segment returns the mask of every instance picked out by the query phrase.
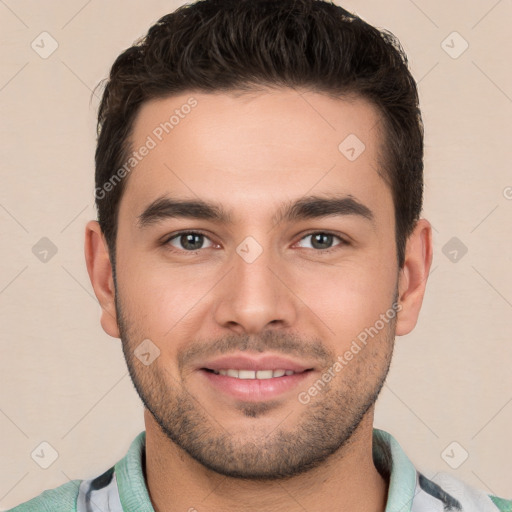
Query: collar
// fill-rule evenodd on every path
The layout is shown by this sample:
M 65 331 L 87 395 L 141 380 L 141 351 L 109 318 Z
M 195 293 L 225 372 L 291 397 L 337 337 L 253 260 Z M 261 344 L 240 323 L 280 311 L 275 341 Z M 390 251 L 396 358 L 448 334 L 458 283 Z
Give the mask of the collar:
M 374 463 L 377 469 L 389 483 L 387 503 L 385 512 L 410 512 L 415 494 L 417 479 L 417 471 L 395 438 L 390 434 L 382 430 L 373 428 L 373 443 L 372 447 Z M 154 512 L 145 482 L 143 470 L 143 463 L 145 455 L 145 444 L 146 434 L 144 430 L 133 441 L 125 457 L 115 465 L 115 470 L 120 500 L 125 510 L 136 510 L 140 512 Z

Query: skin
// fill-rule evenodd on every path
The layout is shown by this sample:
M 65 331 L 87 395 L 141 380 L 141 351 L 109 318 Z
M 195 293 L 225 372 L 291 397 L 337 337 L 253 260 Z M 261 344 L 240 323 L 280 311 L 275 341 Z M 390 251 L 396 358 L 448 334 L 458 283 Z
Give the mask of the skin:
M 102 310 L 101 325 L 109 335 L 122 339 L 126 360 L 138 392 L 145 403 L 146 447 L 145 476 L 152 503 L 157 512 L 185 510 L 216 511 L 321 511 L 385 511 L 388 484 L 372 463 L 372 432 L 375 400 L 388 372 L 395 336 L 409 333 L 416 324 L 432 259 L 432 232 L 428 220 L 420 219 L 407 242 L 405 264 L 399 270 L 396 256 L 394 208 L 390 188 L 379 172 L 383 142 L 379 114 L 371 104 L 358 97 L 334 99 L 320 93 L 278 89 L 244 95 L 192 93 L 146 102 L 137 116 L 132 136 L 133 147 L 138 149 L 161 122 L 193 96 L 199 103 L 131 172 L 119 206 L 115 284 L 106 243 L 96 220 L 86 224 L 85 252 L 88 272 Z M 255 402 L 241 401 L 214 389 L 197 367 L 203 355 L 214 358 L 225 351 L 230 353 L 290 355 L 314 370 L 295 388 L 271 400 Z M 273 222 L 273 217 L 283 204 L 311 194 L 326 196 L 333 193 L 352 196 L 373 211 L 373 222 L 359 215 L 336 215 L 306 220 Z M 232 214 L 233 224 L 187 218 L 168 218 L 141 229 L 136 220 L 145 208 L 164 193 L 177 198 L 218 201 Z M 299 392 L 307 392 L 364 329 L 370 327 L 390 308 L 396 297 L 400 310 L 307 405 L 297 399 Z M 356 134 L 366 148 L 356 160 L 350 161 L 337 148 L 349 134 Z M 151 365 L 142 365 L 133 353 L 143 339 L 149 339 L 161 352 Z M 263 252 L 250 264 L 235 251 L 248 235 L 255 239 Z M 202 248 L 188 253 L 185 240 L 170 235 L 188 229 L 201 230 L 207 236 L 193 242 Z M 310 231 L 337 235 L 322 246 L 315 245 Z

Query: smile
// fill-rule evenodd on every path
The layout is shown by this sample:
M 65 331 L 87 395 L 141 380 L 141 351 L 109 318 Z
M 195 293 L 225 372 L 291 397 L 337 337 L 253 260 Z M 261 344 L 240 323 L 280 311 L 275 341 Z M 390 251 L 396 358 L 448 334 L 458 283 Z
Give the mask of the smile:
M 276 370 L 255 370 L 233 369 L 220 369 L 218 370 L 211 370 L 214 374 L 226 376 L 241 379 L 262 379 L 262 380 L 292 375 L 296 373 L 302 373 L 300 372 L 295 372 L 292 370 L 274 369 Z
M 283 397 L 292 392 L 307 379 L 313 378 L 312 374 L 317 373 L 310 369 L 294 371 L 290 369 L 249 369 L 225 368 L 211 369 L 202 367 L 198 373 L 204 378 L 216 395 L 219 394 L 240 400 L 255 402 Z

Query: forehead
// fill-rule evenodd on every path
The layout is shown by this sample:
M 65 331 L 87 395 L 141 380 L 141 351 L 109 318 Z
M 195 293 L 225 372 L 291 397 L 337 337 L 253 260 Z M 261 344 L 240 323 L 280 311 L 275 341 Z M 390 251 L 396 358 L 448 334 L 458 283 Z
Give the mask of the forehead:
M 390 203 L 390 190 L 381 176 L 384 172 L 381 166 L 382 138 L 378 110 L 368 102 L 358 97 L 334 99 L 322 94 L 283 89 L 266 92 L 237 95 L 225 93 L 186 93 L 145 103 L 137 115 L 131 136 L 132 150 L 139 155 L 129 175 L 121 204 L 120 217 L 123 212 L 135 218 L 148 203 L 163 195 L 205 199 L 229 205 L 241 215 L 254 217 L 275 203 L 276 209 L 283 201 L 314 193 L 345 193 L 374 203 Z

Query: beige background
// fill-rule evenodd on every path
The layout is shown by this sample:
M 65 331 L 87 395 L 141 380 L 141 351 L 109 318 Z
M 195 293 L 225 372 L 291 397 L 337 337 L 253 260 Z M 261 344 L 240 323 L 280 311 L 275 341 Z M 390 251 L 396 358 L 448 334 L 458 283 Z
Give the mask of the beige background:
M 0 295 L 1 352 L 0 436 L 0 509 L 6 509 L 43 491 L 75 478 L 89 478 L 105 470 L 123 456 L 134 436 L 143 429 L 142 410 L 125 367 L 119 341 L 104 334 L 99 323 L 99 308 L 87 276 L 83 254 L 83 236 L 86 220 L 96 217 L 93 205 L 93 160 L 97 98 L 90 102 L 92 88 L 106 75 L 115 57 L 148 29 L 155 20 L 184 2 L 156 0 L 68 1 L 0 0 L 0 44 L 1 174 L 0 198 L 1 252 Z M 416 329 L 409 335 L 398 339 L 392 370 L 377 405 L 376 426 L 392 432 L 418 467 L 429 477 L 440 471 L 452 472 L 470 484 L 505 497 L 512 497 L 512 342 L 512 227 L 511 118 L 512 110 L 511 35 L 512 3 L 508 0 L 392 0 L 347 0 L 342 4 L 371 23 L 391 30 L 399 37 L 410 58 L 412 70 L 419 83 L 426 133 L 426 182 L 424 215 L 434 224 L 435 256 L 422 313 Z M 48 470 L 39 467 L 30 454 L 45 440 L 60 454 Z M 30 46 L 46 30 L 60 45 L 48 59 L 41 58 Z M 58 252 L 44 264 L 31 250 L 42 237 L 50 238 Z M 453 263 L 455 246 L 445 246 L 453 236 L 468 250 Z M 459 53 L 465 41 L 451 32 L 457 31 L 470 47 L 456 59 L 445 51 Z M 465 449 L 470 456 L 455 470 L 447 464 L 461 461 Z M 445 458 L 440 455 L 455 440 L 458 444 Z

